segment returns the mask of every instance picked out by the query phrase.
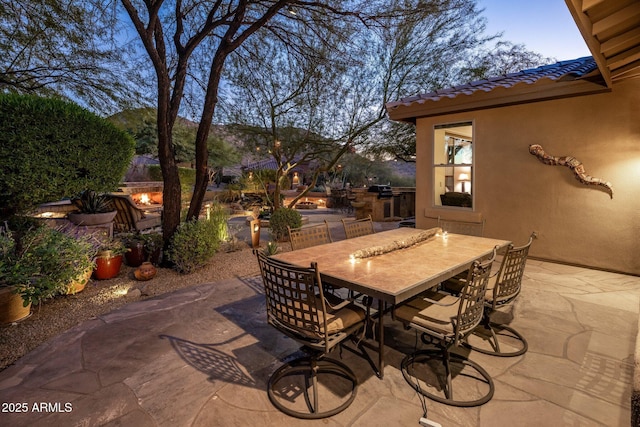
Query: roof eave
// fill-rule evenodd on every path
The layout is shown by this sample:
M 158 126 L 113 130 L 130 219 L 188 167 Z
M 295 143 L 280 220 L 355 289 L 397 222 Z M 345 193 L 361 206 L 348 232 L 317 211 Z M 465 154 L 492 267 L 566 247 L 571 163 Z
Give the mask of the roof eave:
M 611 91 L 609 87 L 603 86 L 602 82 L 594 82 L 586 80 L 578 80 L 566 82 L 559 82 L 545 79 L 535 84 L 525 84 L 507 88 L 496 88 L 488 92 L 477 91 L 470 95 L 459 95 L 454 98 L 443 98 L 436 100 L 416 100 L 409 104 L 387 106 L 388 113 L 391 120 L 415 123 L 417 118 L 437 116 L 493 108 L 579 96 L 601 93 Z
M 582 10 L 581 6 L 582 0 L 564 0 L 578 28 L 594 59 L 598 68 L 606 83 L 607 87 L 612 88 L 612 79 L 610 70 L 607 65 L 607 61 L 601 51 L 601 46 L 597 39 L 593 35 L 593 26 L 590 20 Z

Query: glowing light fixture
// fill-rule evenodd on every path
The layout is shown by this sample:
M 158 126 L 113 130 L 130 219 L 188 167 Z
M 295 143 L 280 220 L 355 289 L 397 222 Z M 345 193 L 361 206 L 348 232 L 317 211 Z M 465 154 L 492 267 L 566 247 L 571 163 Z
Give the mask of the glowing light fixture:
M 461 182 L 462 190 L 463 193 L 466 192 L 465 187 L 465 183 L 469 181 L 469 175 L 466 173 L 461 173 L 458 178 L 459 181 Z

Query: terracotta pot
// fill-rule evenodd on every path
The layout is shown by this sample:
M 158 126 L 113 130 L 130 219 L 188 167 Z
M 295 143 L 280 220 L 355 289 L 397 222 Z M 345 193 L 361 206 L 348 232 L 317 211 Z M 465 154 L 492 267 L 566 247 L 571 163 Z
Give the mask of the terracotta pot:
M 72 295 L 80 292 L 85 289 L 86 285 L 91 277 L 93 269 L 89 267 L 82 276 L 77 279 L 78 280 L 73 281 L 68 285 L 66 293 L 68 295 Z
M 137 280 L 144 281 L 152 279 L 156 275 L 157 271 L 156 267 L 152 263 L 148 262 L 144 262 L 139 268 L 135 270 L 134 275 Z
M 145 249 L 145 255 L 152 264 L 156 266 L 159 265 L 162 259 L 162 248 L 158 248 L 153 251 L 154 252 L 148 253 Z
M 144 243 L 140 241 L 136 241 L 131 243 L 128 245 L 129 251 L 125 253 L 126 264 L 132 267 L 138 267 L 144 262 L 146 258 L 146 254 L 144 248 Z
M 95 261 L 96 261 L 96 266 L 93 272 L 93 277 L 99 280 L 110 279 L 115 277 L 119 274 L 122 263 L 123 257 L 122 255 L 112 256 L 111 252 L 105 252 L 103 256 L 99 254 Z
M 108 224 L 112 222 L 118 212 L 116 210 L 109 212 L 92 214 L 82 213 L 71 213 L 67 214 L 68 220 L 77 225 L 93 226 L 98 225 Z
M 31 312 L 31 304 L 29 304 L 25 307 L 21 295 L 13 293 L 14 287 L 0 287 L 0 325 L 8 324 L 22 320 L 23 320 L 30 316 Z

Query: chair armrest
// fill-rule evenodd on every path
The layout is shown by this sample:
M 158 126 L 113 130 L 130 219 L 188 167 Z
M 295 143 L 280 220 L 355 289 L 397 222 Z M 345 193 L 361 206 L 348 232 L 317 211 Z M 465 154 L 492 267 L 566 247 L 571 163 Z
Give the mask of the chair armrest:
M 339 310 L 347 306 L 353 302 L 349 300 L 344 300 L 341 302 L 336 304 L 332 304 L 325 296 L 325 302 L 328 308 L 335 311 L 335 310 Z
M 352 303 L 352 301 L 343 299 L 339 297 L 332 294 L 324 294 L 324 301 L 327 308 L 333 311 L 336 311 L 347 306 Z

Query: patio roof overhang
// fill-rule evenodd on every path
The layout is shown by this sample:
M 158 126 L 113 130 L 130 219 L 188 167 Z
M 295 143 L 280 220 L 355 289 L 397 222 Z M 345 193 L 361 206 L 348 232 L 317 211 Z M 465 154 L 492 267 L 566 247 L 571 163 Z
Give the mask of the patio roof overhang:
M 390 119 L 414 123 L 418 117 L 426 117 L 570 97 L 594 94 L 611 90 L 613 83 L 617 81 L 640 76 L 640 2 L 636 0 L 564 0 L 593 56 L 555 64 L 452 88 L 406 98 L 386 104 Z
M 591 57 L 585 57 L 498 77 L 471 83 L 453 88 L 405 98 L 395 102 L 391 102 L 386 105 L 390 119 L 400 121 L 413 122 L 420 117 L 427 117 L 535 102 L 606 92 L 610 91 Z
M 568 8 L 594 58 L 603 77 L 609 87 L 618 80 L 640 76 L 640 3 L 636 0 L 565 0 Z

